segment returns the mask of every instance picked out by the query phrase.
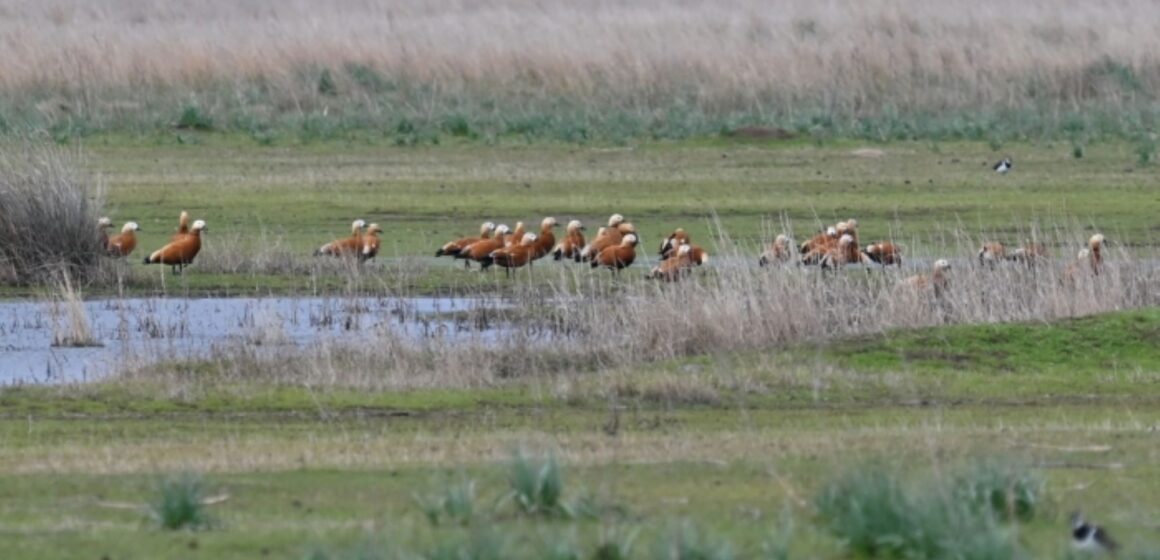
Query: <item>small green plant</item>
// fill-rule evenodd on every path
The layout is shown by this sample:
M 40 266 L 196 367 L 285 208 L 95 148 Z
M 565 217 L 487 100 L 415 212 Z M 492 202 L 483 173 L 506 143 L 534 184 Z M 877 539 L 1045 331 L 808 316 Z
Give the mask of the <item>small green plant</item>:
M 474 530 L 468 539 L 444 539 L 432 549 L 419 557 L 427 560 L 506 560 L 511 557 L 507 540 L 500 533 L 493 529 Z
M 791 547 L 794 531 L 794 524 L 791 512 L 788 507 L 782 511 L 780 522 L 777 531 L 766 540 L 762 546 L 762 557 L 771 560 L 788 560 L 790 556 L 789 552 Z
M 323 69 L 319 76 L 317 87 L 318 93 L 322 95 L 331 96 L 337 95 L 338 91 L 337 85 L 329 69 Z
M 714 539 L 707 537 L 691 522 L 685 521 L 659 537 L 655 547 L 653 557 L 659 560 L 731 560 L 736 557 L 729 542 L 719 539 Z
M 1153 135 L 1145 133 L 1138 138 L 1136 144 L 1136 150 L 1139 165 L 1144 166 L 1150 165 L 1155 159 L 1157 147 L 1156 140 Z
M 869 558 L 912 558 L 1009 559 L 1022 558 L 1022 553 L 1011 534 L 999 525 L 999 518 L 990 507 L 978 507 L 978 503 L 956 496 L 954 490 L 932 483 L 913 489 L 903 488 L 899 478 L 879 467 L 870 467 L 857 470 L 827 485 L 818 496 L 816 503 L 818 511 L 831 533 L 840 538 L 851 552 Z
M 626 560 L 631 557 L 632 550 L 639 530 L 625 530 L 621 528 L 606 529 L 602 529 L 599 536 L 599 541 L 592 556 L 592 560 Z
M 149 508 L 150 517 L 162 528 L 168 530 L 202 530 L 211 528 L 213 522 L 205 502 L 204 483 L 201 476 L 191 473 L 186 473 L 163 478 L 158 485 L 156 498 Z
M 192 105 L 188 105 L 183 109 L 175 128 L 202 131 L 210 131 L 214 129 L 214 123 L 211 117 L 196 106 Z
M 449 484 L 440 492 L 424 497 L 417 494 L 413 496 L 430 523 L 434 526 L 440 525 L 445 518 L 449 522 L 462 526 L 470 525 L 474 515 L 475 481 L 468 479 L 464 479 L 456 483 Z
M 509 467 L 509 479 L 510 491 L 508 496 L 519 508 L 522 513 L 529 515 L 560 516 L 572 517 L 573 511 L 562 501 L 563 487 L 563 479 L 559 465 L 554 455 L 550 455 L 541 463 L 528 458 L 522 451 L 516 453 Z
M 1085 154 L 1085 148 L 1083 144 L 1078 142 L 1074 142 L 1072 148 L 1072 154 L 1073 158 L 1078 159 L 1082 159 Z
M 994 460 L 978 462 L 965 469 L 956 476 L 954 498 L 968 507 L 979 509 L 987 509 L 999 518 L 1005 520 L 1016 519 L 1027 521 L 1033 519 L 1043 498 L 1045 482 L 1039 475 L 1022 466 Z

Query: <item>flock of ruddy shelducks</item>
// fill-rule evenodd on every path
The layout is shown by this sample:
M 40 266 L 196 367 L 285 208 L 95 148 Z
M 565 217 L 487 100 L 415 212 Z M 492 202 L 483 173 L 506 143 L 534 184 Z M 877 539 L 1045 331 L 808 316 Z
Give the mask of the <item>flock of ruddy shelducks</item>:
M 527 232 L 523 222 L 517 222 L 515 227 L 489 222 L 482 223 L 478 235 L 454 240 L 442 245 L 434 255 L 463 261 L 466 269 L 475 261 L 483 271 L 493 266 L 504 268 L 507 274 L 551 255 L 556 261 L 569 260 L 609 269 L 615 273 L 634 264 L 640 238 L 634 225 L 619 214 L 613 214 L 591 239 L 586 238 L 584 225 L 578 220 L 569 221 L 560 240 L 554 235 L 559 223 L 554 217 L 543 218 L 539 232 Z M 760 267 L 790 265 L 817 266 L 824 270 L 835 270 L 854 264 L 901 267 L 903 247 L 891 241 L 883 240 L 860 246 L 857 220 L 850 219 L 826 228 L 799 245 L 795 245 L 787 234 L 779 234 L 758 258 Z M 659 248 L 660 263 L 650 270 L 648 278 L 675 282 L 709 261 L 709 252 L 695 243 L 684 229 L 678 228 L 664 238 Z M 190 223 L 189 213 L 182 211 L 176 232 L 168 243 L 145 258 L 143 263 L 169 265 L 178 274 L 195 259 L 201 248 L 201 235 L 207 228 L 203 219 Z M 355 259 L 361 263 L 376 257 L 379 251 L 381 226 L 359 219 L 352 222 L 350 236 L 334 240 L 317 249 L 314 254 Z M 997 242 L 984 242 L 975 257 L 981 266 L 993 266 L 1006 260 L 1034 267 L 1048 260 L 1048 252 L 1043 244 L 1029 241 L 1011 250 Z M 101 242 L 108 254 L 115 257 L 127 257 L 137 247 L 136 232 L 141 230 L 136 222 L 125 222 L 120 234 L 109 236 L 108 231 L 114 224 L 107 218 L 101 218 L 97 224 Z M 1104 236 L 1096 233 L 1064 271 L 1067 278 L 1083 271 L 1098 275 L 1103 265 Z M 946 259 L 937 259 L 929 273 L 906 277 L 899 284 L 919 289 L 932 288 L 938 296 L 948 288 L 951 265 Z

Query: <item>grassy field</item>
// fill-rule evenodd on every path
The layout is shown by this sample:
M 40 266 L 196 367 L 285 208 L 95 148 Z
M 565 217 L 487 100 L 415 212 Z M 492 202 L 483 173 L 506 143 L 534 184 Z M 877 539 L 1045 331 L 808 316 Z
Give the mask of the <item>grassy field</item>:
M 998 457 L 1046 480 L 1045 490 L 1035 498 L 1035 516 L 1013 526 L 1015 540 L 1034 558 L 1064 558 L 1067 548 L 1066 513 L 1079 507 L 1110 528 L 1132 553 L 1157 546 L 1154 432 L 1160 417 L 1157 312 L 1144 310 L 1059 323 L 940 328 L 743 355 L 710 356 L 588 376 L 563 389 L 556 378 L 532 378 L 485 390 L 436 390 L 373 394 L 257 384 L 246 390 L 209 383 L 185 394 L 168 394 L 134 383 L 4 390 L 0 426 L 6 451 L 0 465 L 1 518 L 9 550 L 30 558 L 108 557 L 239 558 L 393 558 L 401 550 L 433 554 L 439 543 L 462 543 L 478 556 L 543 558 L 551 543 L 571 544 L 580 557 L 592 557 L 601 537 L 635 535 L 632 558 L 672 558 L 663 546 L 683 539 L 714 555 L 729 546 L 739 558 L 762 558 L 762 543 L 787 542 L 791 558 L 846 557 L 840 536 L 827 531 L 814 498 L 828 482 L 853 469 L 887 468 L 915 485 L 946 480 L 981 460 Z M 508 491 L 511 454 L 517 448 L 556 454 L 564 467 L 564 498 L 592 512 L 575 519 L 527 515 L 502 497 Z M 206 495 L 229 498 L 208 508 L 216 524 L 204 531 L 163 531 L 146 518 L 144 505 L 157 499 L 160 477 L 182 472 L 201 473 Z M 412 495 L 442 492 L 465 479 L 475 480 L 474 514 L 468 526 L 429 523 Z M 980 349 L 979 340 L 997 340 L 999 350 Z
M 183 278 L 129 260 L 115 264 L 127 294 L 336 294 L 340 296 L 505 293 L 518 305 L 491 318 L 570 331 L 552 347 L 523 348 L 519 336 L 487 344 L 399 343 L 387 330 L 364 347 L 330 344 L 291 349 L 222 346 L 207 357 L 145 364 L 98 383 L 50 387 L 7 387 L 0 391 L 0 526 L 21 557 L 328 558 L 613 558 L 603 544 L 631 545 L 626 558 L 888 557 L 866 548 L 866 531 L 895 531 L 915 557 L 945 557 L 949 549 L 986 558 L 1067 558 L 1067 512 L 1080 508 L 1111 528 L 1132 555 L 1155 546 L 1154 432 L 1160 419 L 1160 317 L 1155 306 L 1155 170 L 1139 164 L 1130 143 L 1092 145 L 1079 159 L 1063 144 L 1017 145 L 998 153 L 981 143 L 750 142 L 716 138 L 620 147 L 467 143 L 419 149 L 344 142 L 261 148 L 235 135 L 182 133 L 183 137 L 100 137 L 85 146 L 90 167 L 107 183 L 106 215 L 141 223 L 141 254 L 168 239 L 180 209 L 210 223 L 203 252 Z M 681 225 L 719 257 L 692 282 L 668 287 L 549 261 L 514 279 L 463 271 L 458 264 L 429 256 L 441 242 L 472 231 L 481 220 L 536 225 L 545 214 L 598 225 L 614 212 L 624 213 L 642 231 L 644 265 L 664 234 Z M 856 216 L 863 241 L 892 238 L 907 246 L 906 271 L 818 275 L 809 270 L 756 271 L 760 244 L 787 227 L 800 239 L 824 224 Z M 355 216 L 385 228 L 382 261 L 358 272 L 311 258 L 312 248 L 345 232 Z M 536 460 L 553 454 L 563 467 L 561 505 L 529 513 L 511 493 L 519 448 Z M 149 508 L 183 472 L 203 483 L 210 523 L 197 530 L 163 530 Z M 1043 269 L 965 267 L 981 238 L 1015 243 L 1033 234 L 1049 242 L 1055 261 Z M 1029 484 L 1033 514 L 1013 521 L 959 508 L 965 480 L 1000 492 Z M 957 265 L 952 292 L 935 300 L 897 291 L 892 284 L 933 257 L 950 257 Z M 1062 266 L 1095 230 L 1110 238 L 1106 273 L 1070 278 Z M 472 494 L 470 516 L 443 511 L 433 525 L 422 505 Z M 975 526 L 990 542 L 922 541 L 907 529 L 914 524 L 938 541 Z M 880 495 L 851 497 L 884 509 L 876 513 L 843 506 L 842 487 Z M 1016 171 L 999 177 L 988 165 L 1010 152 Z M 87 294 L 115 294 L 117 283 L 97 283 Z M 42 294 L 43 288 L 9 288 L 9 295 Z
M 653 0 L 626 5 L 604 1 L 581 9 L 562 1 L 486 0 L 465 8 L 456 1 L 399 1 L 387 7 L 356 1 L 337 2 L 335 11 L 322 15 L 307 4 L 259 0 L 241 6 L 219 0 L 178 7 L 113 0 L 96 7 L 72 0 L 47 5 L 6 0 L 0 34 L 15 37 L 10 58 L 0 62 L 0 133 L 39 127 L 62 142 L 108 132 L 154 132 L 179 128 L 236 131 L 257 145 L 358 137 L 387 143 L 426 144 L 454 139 L 485 141 L 506 138 L 570 142 L 695 138 L 745 126 L 774 126 L 803 138 L 857 137 L 870 140 L 961 139 L 996 142 L 1050 137 L 1082 146 L 1110 136 L 1128 140 L 1154 156 L 1155 91 L 1159 82 L 1154 28 L 1160 13 L 1154 6 L 1118 0 L 1010 3 L 986 0 L 970 5 L 932 5 L 916 0 L 875 0 L 842 10 L 804 0 L 790 0 L 775 7 L 753 0 L 733 0 L 725 10 L 670 0 Z
M 591 233 L 614 212 L 626 215 L 642 233 L 641 263 L 652 263 L 656 245 L 675 227 L 683 227 L 713 251 L 755 260 L 761 244 L 787 228 L 802 239 L 824 225 L 855 216 L 863 240 L 892 239 L 907 244 L 910 256 L 966 258 L 983 238 L 1017 244 L 1034 232 L 1049 239 L 1058 258 L 1073 256 L 1092 232 L 1103 231 L 1117 249 L 1143 257 L 1155 254 L 1155 168 L 1137 164 L 1131 144 L 1115 142 L 1093 146 L 1078 160 L 1064 144 L 1020 145 L 998 152 L 978 143 L 899 143 L 869 148 L 859 143 L 747 142 L 721 139 L 608 148 L 509 144 L 487 147 L 470 144 L 408 149 L 339 142 L 284 148 L 261 148 L 235 136 L 208 134 L 190 146 L 155 137 L 98 139 L 86 144 L 91 164 L 108 184 L 107 212 L 118 224 L 132 219 L 141 225 L 139 256 L 167 241 L 181 209 L 210 223 L 205 249 L 187 278 L 166 283 L 166 289 L 216 293 L 311 292 L 347 288 L 334 267 L 318 270 L 308 253 L 326 241 L 347 234 L 350 221 L 357 217 L 380 223 L 385 230 L 381 261 L 365 279 L 364 288 L 430 293 L 448 289 L 499 289 L 495 281 L 461 273 L 454 263 L 430 258 L 444 241 L 474 233 L 482 221 L 513 224 L 522 220 L 533 230 L 544 216 L 584 220 Z M 159 269 L 144 269 L 134 257 L 127 265 L 129 288 L 150 291 L 162 289 Z M 988 165 L 1006 153 L 1014 157 L 1018 170 L 1007 176 L 994 175 Z

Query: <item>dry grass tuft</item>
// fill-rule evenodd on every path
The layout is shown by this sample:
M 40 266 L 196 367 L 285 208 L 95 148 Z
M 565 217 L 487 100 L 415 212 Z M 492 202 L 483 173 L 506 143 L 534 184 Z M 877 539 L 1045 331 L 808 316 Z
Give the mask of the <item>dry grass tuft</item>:
M 832 118 L 936 114 L 958 109 L 978 110 L 983 120 L 996 111 L 1048 106 L 1057 115 L 1097 101 L 1111 110 L 1139 105 L 1160 87 L 1160 39 L 1155 32 L 1160 10 L 1151 3 L 1110 1 L 929 3 L 916 0 L 875 0 L 840 7 L 804 0 L 777 3 L 737 0 L 727 7 L 663 0 L 632 3 L 599 2 L 582 6 L 562 1 L 489 0 L 465 6 L 459 2 L 407 0 L 386 5 L 344 0 L 323 14 L 312 3 L 263 0 L 241 4 L 222 0 L 176 5 L 117 0 L 96 5 L 75 1 L 47 4 L 11 0 L 0 2 L 0 35 L 13 38 L 0 65 L 0 90 L 24 93 L 28 112 L 52 128 L 83 119 L 94 127 L 145 116 L 186 128 L 209 128 L 225 120 L 268 125 L 284 114 L 364 119 L 413 101 L 420 106 L 413 116 L 445 120 L 441 129 L 456 136 L 476 133 L 461 113 L 466 98 L 485 103 L 506 96 L 527 100 L 575 99 L 577 109 L 614 109 L 655 124 L 654 133 L 665 134 L 666 124 L 652 110 L 717 115 L 730 130 L 758 123 L 732 122 L 739 115 L 778 117 L 823 126 Z M 542 125 L 534 119 L 512 129 L 518 132 Z M 399 132 L 410 132 L 414 123 L 399 121 Z
M 103 184 L 83 172 L 84 166 L 79 153 L 38 140 L 6 144 L 0 152 L 0 281 L 27 283 L 49 280 L 61 272 L 70 278 L 83 282 L 91 279 L 99 273 L 101 257 L 104 251 L 98 235 L 97 224 L 103 201 Z
M 376 390 L 495 386 L 512 379 L 536 379 L 551 383 L 577 374 L 629 367 L 636 364 L 699 355 L 718 356 L 884 332 L 890 329 L 952 324 L 1045 321 L 1110 311 L 1160 305 L 1159 272 L 1152 261 L 1137 261 L 1122 250 L 1111 251 L 1100 275 L 1067 273 L 1067 262 L 1051 262 L 1032 268 L 1012 262 L 996 267 L 979 266 L 967 258 L 954 260 L 949 289 L 941 294 L 900 285 L 902 277 L 930 268 L 930 262 L 912 258 L 908 270 L 852 267 L 835 273 L 808 268 L 759 269 L 748 264 L 750 253 L 719 251 L 714 269 L 698 270 L 693 281 L 664 285 L 599 274 L 550 273 L 553 293 L 516 288 L 511 306 L 500 313 L 486 306 L 475 307 L 457 320 L 455 337 L 437 327 L 419 338 L 398 331 L 389 316 L 357 343 L 335 340 L 290 350 L 242 344 L 217 347 L 211 365 L 217 376 L 226 380 L 284 383 L 314 387 L 358 387 Z M 606 392 L 628 394 L 653 401 L 715 403 L 718 387 L 747 388 L 753 381 L 716 374 L 679 374 L 644 384 L 612 378 Z M 191 369 L 204 370 L 203 364 L 181 362 L 162 368 L 147 366 L 125 376 L 182 380 Z M 952 236 L 944 254 L 971 255 L 978 242 L 966 234 Z M 1035 235 L 1053 246 L 1082 245 L 1076 238 Z M 819 382 L 819 378 L 801 379 L 800 372 L 787 372 L 786 383 L 800 385 Z M 837 372 L 831 381 L 844 382 Z

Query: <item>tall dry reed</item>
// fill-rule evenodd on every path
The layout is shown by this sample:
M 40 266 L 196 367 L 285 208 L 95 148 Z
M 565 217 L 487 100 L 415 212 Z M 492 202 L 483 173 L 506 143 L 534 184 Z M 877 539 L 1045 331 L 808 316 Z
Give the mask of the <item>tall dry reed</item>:
M 1045 321 L 1111 311 L 1160 305 L 1160 271 L 1152 260 L 1136 260 L 1120 246 L 1105 250 L 1107 259 L 1098 276 L 1085 266 L 1073 266 L 1069 248 L 1055 250 L 1065 255 L 1034 267 L 1013 263 L 982 267 L 972 256 L 977 245 L 971 235 L 959 234 L 938 249 L 952 258 L 949 288 L 939 295 L 931 289 L 914 289 L 901 281 L 910 274 L 929 273 L 932 259 L 915 259 L 903 270 L 856 266 L 835 272 L 792 266 L 758 269 L 754 251 L 727 250 L 715 256 L 712 269 L 700 270 L 684 283 L 660 284 L 627 277 L 612 279 L 608 274 L 566 264 L 535 271 L 548 277 L 552 290 L 544 291 L 541 284 L 518 286 L 508 307 L 473 306 L 460 323 L 468 333 L 453 337 L 437 329 L 420 338 L 404 334 L 385 317 L 371 337 L 348 342 L 340 338 L 288 351 L 244 344 L 219 346 L 210 362 L 217 375 L 226 380 L 286 383 L 316 387 L 360 387 L 374 389 L 490 386 L 515 378 L 554 378 L 680 357 L 782 348 L 809 342 L 824 342 L 900 328 L 1021 321 Z M 125 374 L 131 378 L 180 378 L 187 367 L 205 371 L 200 360 L 195 364 L 139 367 Z M 1055 247 L 1083 246 L 1075 235 L 1036 234 L 1037 238 Z M 624 275 L 640 275 L 640 269 L 629 269 Z
M 664 135 L 666 122 L 707 115 L 726 125 L 741 117 L 796 120 L 808 114 L 823 128 L 871 116 L 941 114 L 958 109 L 981 111 L 968 126 L 983 126 L 996 111 L 1037 107 L 1056 120 L 1095 101 L 1108 110 L 1145 107 L 1160 85 L 1160 7 L 1140 0 L 924 2 L 920 0 L 874 0 L 856 3 L 797 0 L 774 3 L 739 0 L 722 5 L 660 0 L 630 3 L 503 0 L 374 2 L 341 0 L 320 11 L 315 3 L 302 1 L 164 3 L 0 1 L 0 34 L 12 39 L 0 64 L 0 87 L 38 122 L 61 126 L 78 120 L 96 128 L 150 119 L 197 128 L 215 125 L 267 126 L 283 115 L 314 115 L 370 122 L 384 114 L 443 122 L 450 133 L 469 133 L 457 119 L 465 110 L 486 113 L 526 110 L 539 99 L 540 119 L 568 118 L 551 110 L 598 115 L 612 108 Z M 534 119 L 511 129 L 517 132 L 542 125 Z M 573 133 L 588 135 L 581 119 Z M 182 117 L 182 105 L 197 108 Z M 303 127 L 327 127 L 310 120 Z
M 34 140 L 8 144 L 0 148 L 0 279 L 22 283 L 42 281 L 62 273 L 77 281 L 87 281 L 100 271 L 100 256 L 104 253 L 98 234 L 97 224 L 103 201 L 103 185 L 98 179 L 87 174 L 79 152 L 44 142 Z

